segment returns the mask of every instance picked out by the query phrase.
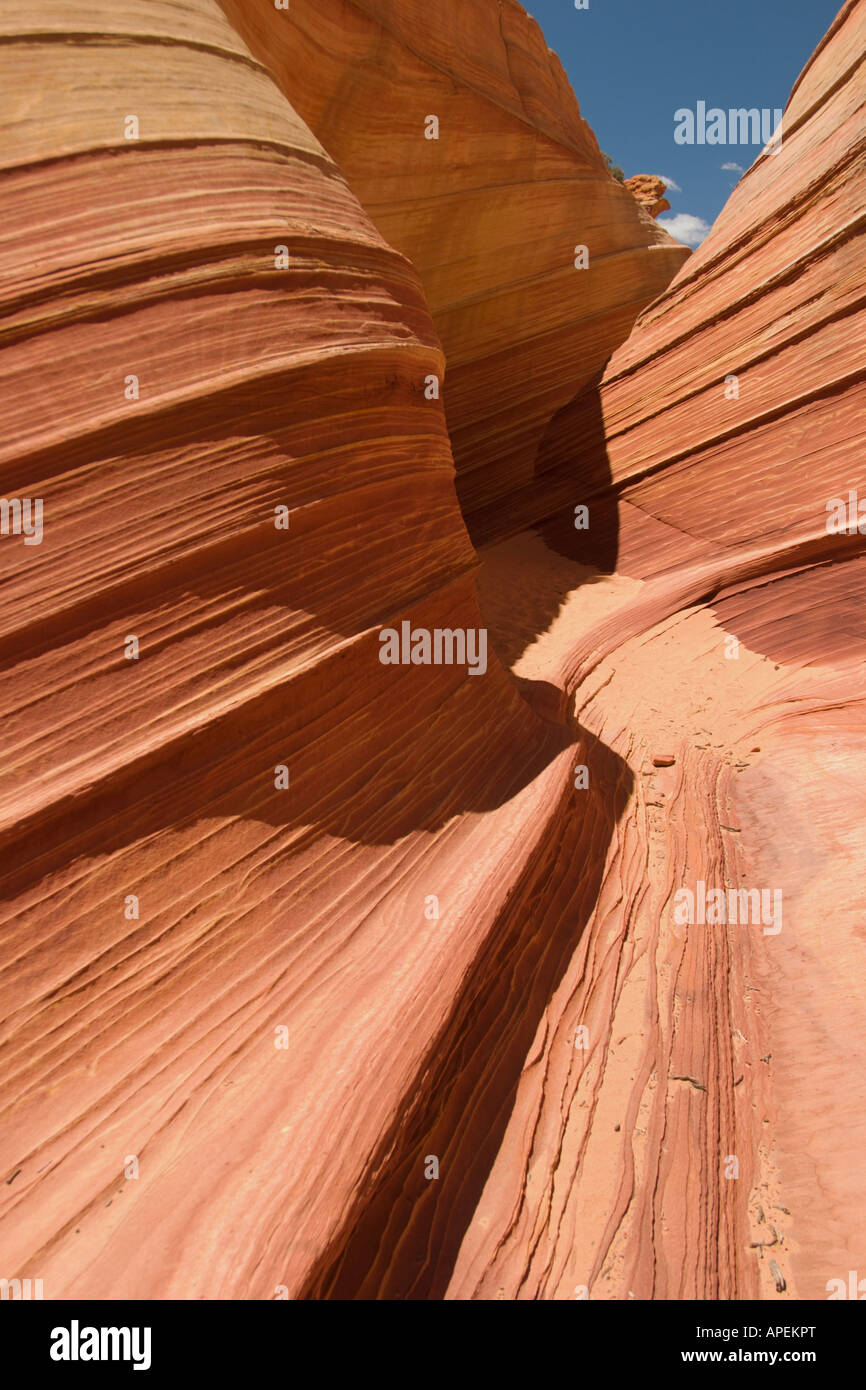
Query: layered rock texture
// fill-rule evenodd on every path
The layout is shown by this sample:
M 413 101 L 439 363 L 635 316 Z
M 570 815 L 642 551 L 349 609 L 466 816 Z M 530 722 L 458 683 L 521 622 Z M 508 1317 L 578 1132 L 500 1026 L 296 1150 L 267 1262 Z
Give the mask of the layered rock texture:
M 785 114 L 781 152 L 758 157 L 702 246 L 612 359 L 600 385 L 558 416 L 546 439 L 545 467 L 563 511 L 533 538 L 492 549 L 488 580 L 494 622 L 503 624 L 536 573 L 536 610 L 528 626 L 550 628 L 520 655 L 515 671 L 566 693 L 570 716 L 619 755 L 636 774 L 635 789 L 608 855 L 600 898 L 528 1053 L 513 1115 L 450 1283 L 451 1296 L 562 1297 L 581 1285 L 594 1297 L 827 1298 L 827 1282 L 863 1265 L 866 1030 L 862 997 L 866 792 L 864 525 L 831 531 L 835 500 L 866 499 L 864 483 L 863 70 L 866 5 L 847 4 L 796 84 Z M 682 925 L 675 920 L 677 889 L 779 890 L 781 914 L 758 925 Z M 574 500 L 589 505 L 591 544 L 576 545 L 568 514 Z M 587 590 L 586 557 L 615 575 Z M 589 1025 L 588 1050 L 571 1051 L 575 1025 Z
M 0 699 L 4 717 L 3 823 L 0 1276 L 43 1278 L 46 1298 L 823 1298 L 826 1281 L 864 1263 L 864 1022 L 861 1002 L 864 775 L 863 535 L 827 531 L 827 501 L 864 488 L 862 473 L 863 2 L 848 3 L 793 90 L 780 153 L 760 156 L 698 253 L 690 258 L 612 178 L 541 31 L 512 0 L 425 8 L 403 0 L 293 4 L 92 0 L 43 11 L 9 0 L 0 6 L 2 496 L 43 501 L 42 543 L 0 535 L 5 597 Z M 702 884 L 782 891 L 781 927 L 680 923 L 675 895 Z M 402 627 L 490 634 L 485 663 L 383 665 L 380 633 Z
M 656 217 L 662 212 L 670 209 L 670 204 L 664 195 L 668 187 L 660 177 L 651 175 L 636 175 L 626 180 L 625 185 L 641 205 L 652 217 Z
M 561 67 L 538 27 L 515 0 L 430 6 L 422 0 L 319 0 L 276 13 L 271 0 L 223 0 L 223 8 L 335 160 L 387 242 L 408 256 L 419 273 L 447 362 L 444 397 L 462 510 L 475 541 L 490 539 L 514 527 L 506 505 L 512 492 L 532 482 L 541 437 L 551 415 L 595 376 L 628 333 L 639 310 L 662 291 L 689 253 L 640 212 L 624 186 L 613 179 Z M 588 253 L 588 267 L 576 269 L 582 246 Z M 524 499 L 519 519 L 531 522 Z

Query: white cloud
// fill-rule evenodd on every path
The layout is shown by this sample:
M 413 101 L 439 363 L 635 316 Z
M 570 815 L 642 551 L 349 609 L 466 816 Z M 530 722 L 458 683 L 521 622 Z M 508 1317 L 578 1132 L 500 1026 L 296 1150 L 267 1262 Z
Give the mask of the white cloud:
M 744 168 L 735 162 L 727 162 L 721 166 L 722 170 L 727 171 L 735 171 L 741 173 L 745 172 Z
M 661 178 L 665 183 L 668 191 L 671 191 L 675 193 L 679 193 L 683 191 L 678 184 L 672 179 L 665 175 L 657 174 L 654 177 Z
M 658 218 L 658 224 L 677 240 L 692 247 L 698 247 L 710 230 L 710 226 L 703 218 L 686 213 L 678 213 L 671 218 Z

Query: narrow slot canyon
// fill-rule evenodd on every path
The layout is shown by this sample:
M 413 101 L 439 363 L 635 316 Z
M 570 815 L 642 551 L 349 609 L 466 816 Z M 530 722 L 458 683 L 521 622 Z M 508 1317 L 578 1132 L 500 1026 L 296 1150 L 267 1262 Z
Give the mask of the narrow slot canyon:
M 848 0 L 791 90 L 780 151 L 759 150 L 705 240 L 691 253 L 657 222 L 665 183 L 614 177 L 555 53 L 517 0 L 423 7 L 411 0 L 137 0 L 76 4 L 35 17 L 23 0 L 0 0 L 3 226 L 0 236 L 0 388 L 8 420 L 0 445 L 3 496 L 44 498 L 44 545 L 3 538 L 0 974 L 0 1275 L 41 1278 L 52 1300 L 795 1300 L 824 1298 L 828 1280 L 866 1266 L 866 1017 L 863 1006 L 866 785 L 866 524 L 828 527 L 828 501 L 864 492 L 864 0 Z M 407 659 L 405 644 L 443 633 L 478 636 L 477 661 Z

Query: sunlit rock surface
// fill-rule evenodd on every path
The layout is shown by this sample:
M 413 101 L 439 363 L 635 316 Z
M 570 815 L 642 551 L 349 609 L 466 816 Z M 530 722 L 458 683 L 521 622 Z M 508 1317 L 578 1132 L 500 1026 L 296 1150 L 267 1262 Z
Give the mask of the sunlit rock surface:
M 863 152 L 857 88 L 864 5 L 849 5 L 793 92 L 781 154 L 759 158 L 702 247 L 599 372 L 686 256 L 608 174 L 558 63 L 518 4 L 441 7 L 359 4 L 82 3 L 46 12 L 9 0 L 0 7 L 2 493 L 44 501 L 42 544 L 3 535 L 2 992 L 0 1273 L 43 1278 L 46 1298 L 535 1298 L 818 1297 L 863 1251 L 862 837 L 864 779 L 862 537 L 826 532 L 826 505 L 861 479 L 859 263 Z M 674 894 L 697 884 L 781 889 L 782 927 L 677 925 Z M 383 665 L 381 631 L 489 633 L 484 663 Z
M 826 1298 L 828 1281 L 862 1265 L 866 1238 L 866 1019 L 862 1001 L 866 794 L 866 648 L 863 269 L 864 121 L 862 73 L 866 5 L 847 4 L 797 82 L 785 114 L 781 152 L 757 158 L 702 246 L 613 356 L 600 387 L 560 414 L 548 435 L 544 463 L 547 493 L 559 506 L 541 533 L 489 549 L 484 583 L 491 623 L 548 629 L 517 649 L 517 674 L 566 692 L 570 715 L 627 761 L 636 787 L 610 845 L 599 900 L 527 1054 L 514 1112 L 448 1289 L 453 1297 L 732 1298 Z M 766 889 L 772 911 L 756 925 L 679 925 L 676 893 L 706 889 Z M 864 525 L 832 530 L 842 499 L 849 519 L 858 487 Z M 590 531 L 574 533 L 571 503 L 588 504 Z M 654 755 L 673 752 L 673 765 L 654 766 Z
M 515 0 L 452 0 L 432 6 L 422 0 L 318 0 L 277 12 L 271 0 L 222 0 L 227 14 L 335 160 L 384 238 L 412 261 L 421 278 L 447 363 L 444 395 L 462 508 L 475 541 L 490 539 L 515 527 L 508 495 L 532 481 L 543 431 L 555 411 L 570 401 L 626 337 L 639 310 L 663 290 L 690 252 L 644 216 L 625 187 L 613 179 L 555 54 L 548 49 L 539 26 Z M 533 521 L 524 498 L 519 522 Z
M 636 175 L 626 180 L 625 185 L 641 205 L 652 217 L 656 217 L 662 212 L 670 209 L 670 204 L 664 196 L 667 186 L 663 180 L 657 176 L 649 175 Z

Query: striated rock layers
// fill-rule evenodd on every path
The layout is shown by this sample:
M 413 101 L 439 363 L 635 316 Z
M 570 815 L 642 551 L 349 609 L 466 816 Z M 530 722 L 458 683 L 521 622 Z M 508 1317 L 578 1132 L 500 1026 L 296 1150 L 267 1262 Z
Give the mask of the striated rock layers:
M 424 377 L 443 370 L 442 355 L 414 268 L 383 242 L 335 166 L 214 3 L 88 5 L 64 42 L 23 3 L 2 8 L 3 172 L 2 496 L 44 501 L 42 545 L 3 536 L 3 1019 L 0 1270 L 42 1276 L 47 1297 L 270 1297 L 283 1285 L 296 1294 L 313 1262 L 339 1232 L 378 1145 L 405 1114 L 405 1105 L 506 907 L 524 927 L 514 875 L 539 873 L 547 827 L 563 795 L 563 733 L 540 723 L 492 656 L 484 680 L 457 666 L 388 668 L 378 661 L 380 626 L 405 620 L 428 627 L 479 628 L 473 552 L 459 514 L 442 403 L 424 399 Z M 517 824 L 527 837 L 517 857 L 511 841 Z
M 866 4 L 848 3 L 797 82 L 786 110 L 781 153 L 761 155 L 737 188 L 711 234 L 613 357 L 600 386 L 561 413 L 548 433 L 541 467 L 561 510 L 539 534 L 489 552 L 485 582 L 490 619 L 506 633 L 510 611 L 543 635 L 517 655 L 516 673 L 566 693 L 572 717 L 627 761 L 637 788 L 611 844 L 599 902 L 526 1057 L 514 1112 L 448 1288 L 452 1297 L 598 1297 L 827 1298 L 829 1282 L 863 1266 L 866 1249 L 866 1013 L 863 1006 L 866 783 L 866 477 L 864 473 L 864 61 Z M 690 905 L 711 889 L 764 891 L 781 909 L 746 917 L 684 921 Z M 571 503 L 588 504 L 590 530 L 574 533 Z M 601 586 L 586 559 L 612 574 Z M 845 530 L 833 529 L 844 498 Z M 859 496 L 863 525 L 850 523 Z
M 91 0 L 58 16 L 9 0 L 0 11 L 2 497 L 41 500 L 43 536 L 0 535 L 4 595 L 0 694 L 7 748 L 2 780 L 0 1277 L 42 1278 L 46 1298 L 490 1298 L 823 1296 L 823 1281 L 862 1263 L 863 1038 L 856 886 L 862 882 L 862 537 L 826 533 L 824 499 L 857 486 L 858 248 L 863 152 L 856 98 L 864 3 L 848 5 L 794 90 L 781 154 L 759 158 L 712 233 L 597 378 L 605 359 L 684 257 L 605 170 L 560 69 L 517 4 L 419 8 L 404 0 L 313 7 Z M 674 896 L 699 884 L 782 890 L 782 928 L 679 925 Z M 382 629 L 491 635 L 484 664 L 382 664 Z M 573 268 L 574 244 L 589 246 L 590 270 Z
M 662 212 L 670 209 L 670 204 L 664 196 L 667 186 L 661 178 L 651 175 L 636 175 L 626 180 L 625 185 L 641 205 L 652 217 L 656 217 Z
M 3 499 L 43 508 L 42 540 L 3 533 L 2 706 L 7 749 L 2 780 L 2 1156 L 1 1275 L 42 1278 L 46 1297 L 270 1297 L 328 1290 L 347 1230 L 381 1226 L 376 1183 L 403 1173 L 422 1228 L 450 1211 L 445 1247 L 454 1252 L 490 1165 L 537 1009 L 595 895 L 596 866 L 630 775 L 616 757 L 535 715 L 491 650 L 481 665 L 383 665 L 380 629 L 480 632 L 475 557 L 457 504 L 443 404 L 424 389 L 445 363 L 415 267 L 386 243 L 333 161 L 215 2 L 95 4 L 44 13 L 8 0 L 1 10 L 3 227 L 0 258 Z M 626 277 L 607 286 L 620 337 L 648 292 L 636 256 L 614 257 Z M 439 1205 L 424 1157 L 439 1152 L 447 1173 L 453 1144 L 468 1151 L 461 1202 Z M 473 182 L 488 184 L 504 145 L 496 129 L 462 155 Z M 573 758 L 594 769 L 586 815 L 566 815 Z M 572 394 L 576 359 L 569 348 L 544 390 L 550 403 Z M 467 1126 L 461 1101 L 475 1092 L 481 1060 L 488 1103 Z M 522 274 L 544 283 L 549 264 L 521 241 Z M 417 1270 L 421 1291 L 444 1293 L 447 1268 Z M 596 180 L 599 210 L 627 206 L 609 180 Z M 451 1130 L 437 1151 L 424 1142 L 434 1119 Z M 632 248 L 641 230 L 628 210 L 619 243 Z M 496 331 L 506 356 L 515 306 Z M 593 139 L 584 132 L 586 177 L 592 183 Z M 320 42 L 341 47 L 332 25 Z
M 474 540 L 489 539 L 514 526 L 502 502 L 532 479 L 540 438 L 551 416 L 593 378 L 627 335 L 639 310 L 662 291 L 690 253 L 637 208 L 625 187 L 612 178 L 560 65 L 535 22 L 515 0 L 429 5 L 421 0 L 325 0 L 277 12 L 271 0 L 223 0 L 223 8 L 341 169 L 385 240 L 409 257 L 420 276 L 447 362 L 444 396 L 461 505 Z M 520 520 L 532 521 L 524 499 Z

